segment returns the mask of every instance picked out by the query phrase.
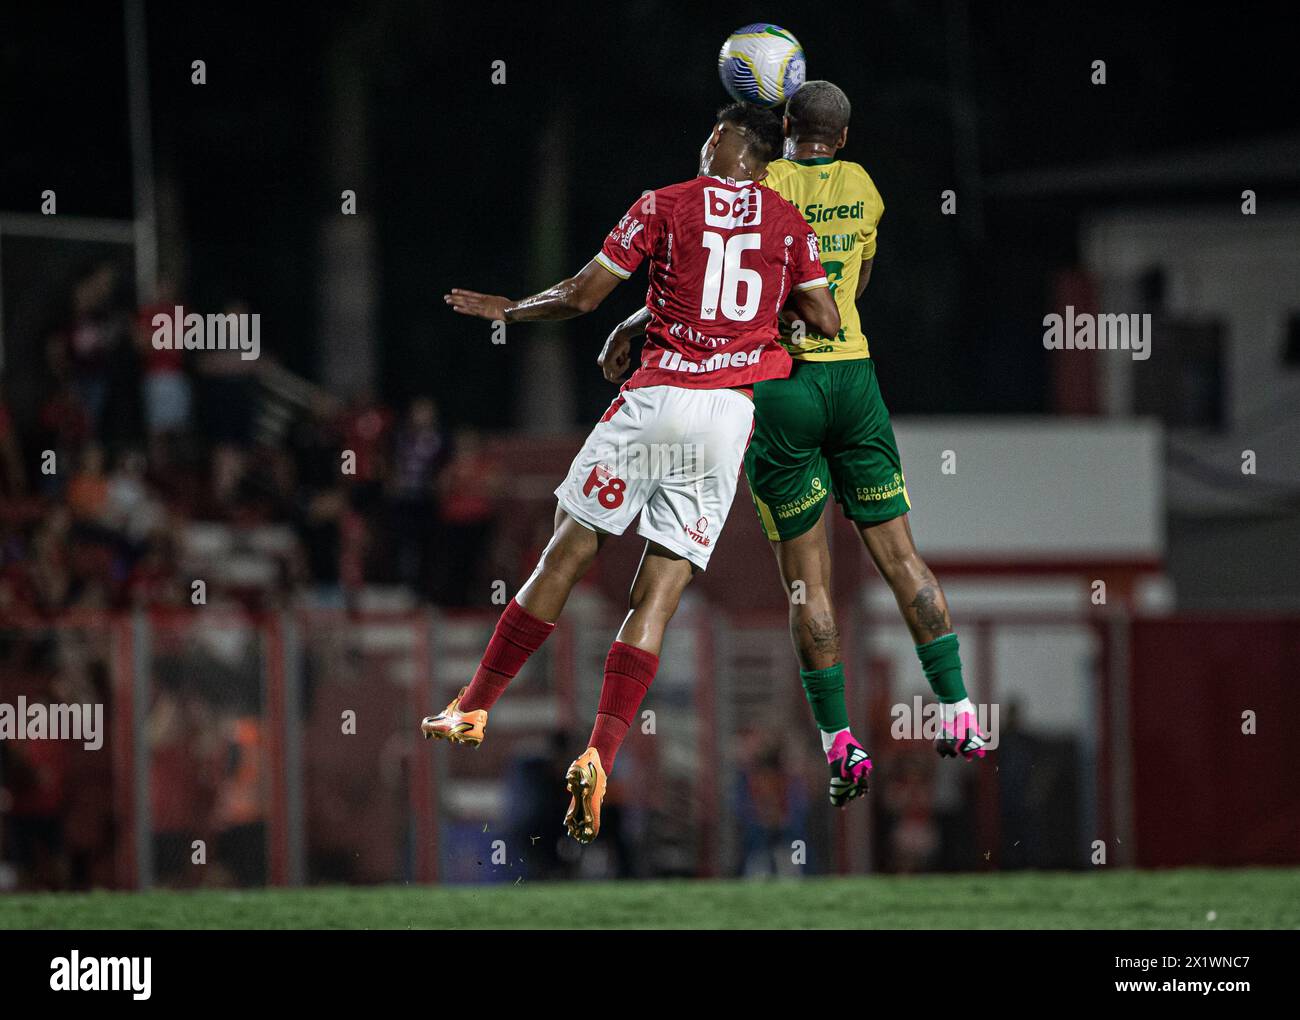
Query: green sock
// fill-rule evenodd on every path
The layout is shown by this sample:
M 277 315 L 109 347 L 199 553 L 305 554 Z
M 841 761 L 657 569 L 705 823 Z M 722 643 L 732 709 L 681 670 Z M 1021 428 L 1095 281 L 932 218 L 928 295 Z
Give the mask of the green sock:
M 825 669 L 800 672 L 801 681 L 815 720 L 820 730 L 833 733 L 850 727 L 844 693 L 844 672 L 842 662 Z
M 949 704 L 959 702 L 968 696 L 963 681 L 958 639 L 956 633 L 950 633 L 923 645 L 916 646 L 915 649 L 922 666 L 924 674 L 939 702 Z

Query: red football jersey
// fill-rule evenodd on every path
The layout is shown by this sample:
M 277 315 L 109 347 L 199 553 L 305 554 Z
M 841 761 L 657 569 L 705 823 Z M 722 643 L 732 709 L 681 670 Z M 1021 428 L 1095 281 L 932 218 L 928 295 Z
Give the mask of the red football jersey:
M 609 235 L 595 260 L 618 277 L 627 279 L 648 255 L 650 262 L 647 304 L 652 316 L 638 369 L 623 388 L 664 385 L 692 388 L 735 387 L 789 375 L 792 361 L 778 341 L 778 313 L 793 290 L 827 286 L 815 232 L 788 201 L 772 190 L 753 183 L 703 176 L 646 194 L 632 206 Z

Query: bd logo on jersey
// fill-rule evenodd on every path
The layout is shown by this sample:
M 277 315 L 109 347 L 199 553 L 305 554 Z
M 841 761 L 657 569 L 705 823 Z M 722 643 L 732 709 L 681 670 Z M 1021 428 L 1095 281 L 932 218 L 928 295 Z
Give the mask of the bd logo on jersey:
M 757 189 L 747 189 L 737 192 L 707 186 L 704 190 L 705 206 L 705 222 L 707 226 L 725 229 L 759 225 L 761 221 L 761 191 Z

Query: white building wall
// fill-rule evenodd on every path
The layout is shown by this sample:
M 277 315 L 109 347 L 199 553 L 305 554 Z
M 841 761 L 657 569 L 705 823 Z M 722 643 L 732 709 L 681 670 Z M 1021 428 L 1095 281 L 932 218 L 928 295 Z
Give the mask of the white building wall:
M 1225 326 L 1225 432 L 1216 434 L 1181 429 L 1170 434 L 1172 452 L 1191 456 L 1204 470 L 1170 470 L 1168 495 L 1172 512 L 1199 515 L 1229 515 L 1264 511 L 1287 503 L 1278 493 L 1300 485 L 1300 369 L 1282 365 L 1288 320 L 1300 313 L 1300 205 L 1271 208 L 1264 194 L 1257 215 L 1241 214 L 1239 198 L 1227 194 L 1223 205 L 1209 212 L 1204 208 L 1113 210 L 1093 214 L 1082 227 L 1083 265 L 1098 279 L 1104 311 L 1137 311 L 1136 286 L 1140 275 L 1158 266 L 1166 277 L 1166 311 L 1176 317 L 1220 320 Z M 1119 417 L 1133 414 L 1133 362 L 1125 357 L 1104 359 L 1106 411 Z M 1241 476 L 1242 453 L 1247 449 L 1256 453 L 1257 473 L 1252 479 Z M 1153 365 L 1161 358 L 1158 335 L 1152 353 Z

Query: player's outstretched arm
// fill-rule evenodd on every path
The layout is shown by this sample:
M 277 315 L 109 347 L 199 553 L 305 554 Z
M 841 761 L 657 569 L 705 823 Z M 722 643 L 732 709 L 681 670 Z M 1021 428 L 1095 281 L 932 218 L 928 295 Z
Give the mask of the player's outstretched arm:
M 500 295 L 490 295 L 457 288 L 444 296 L 444 300 L 456 312 L 493 321 L 512 322 L 567 319 L 588 313 L 597 307 L 621 280 L 593 260 L 576 275 L 566 279 L 537 294 L 515 301 Z
M 834 337 L 841 327 L 840 314 L 828 287 L 823 286 L 807 290 L 796 290 L 793 296 L 794 303 L 800 317 L 806 323 L 809 330 L 821 336 Z

